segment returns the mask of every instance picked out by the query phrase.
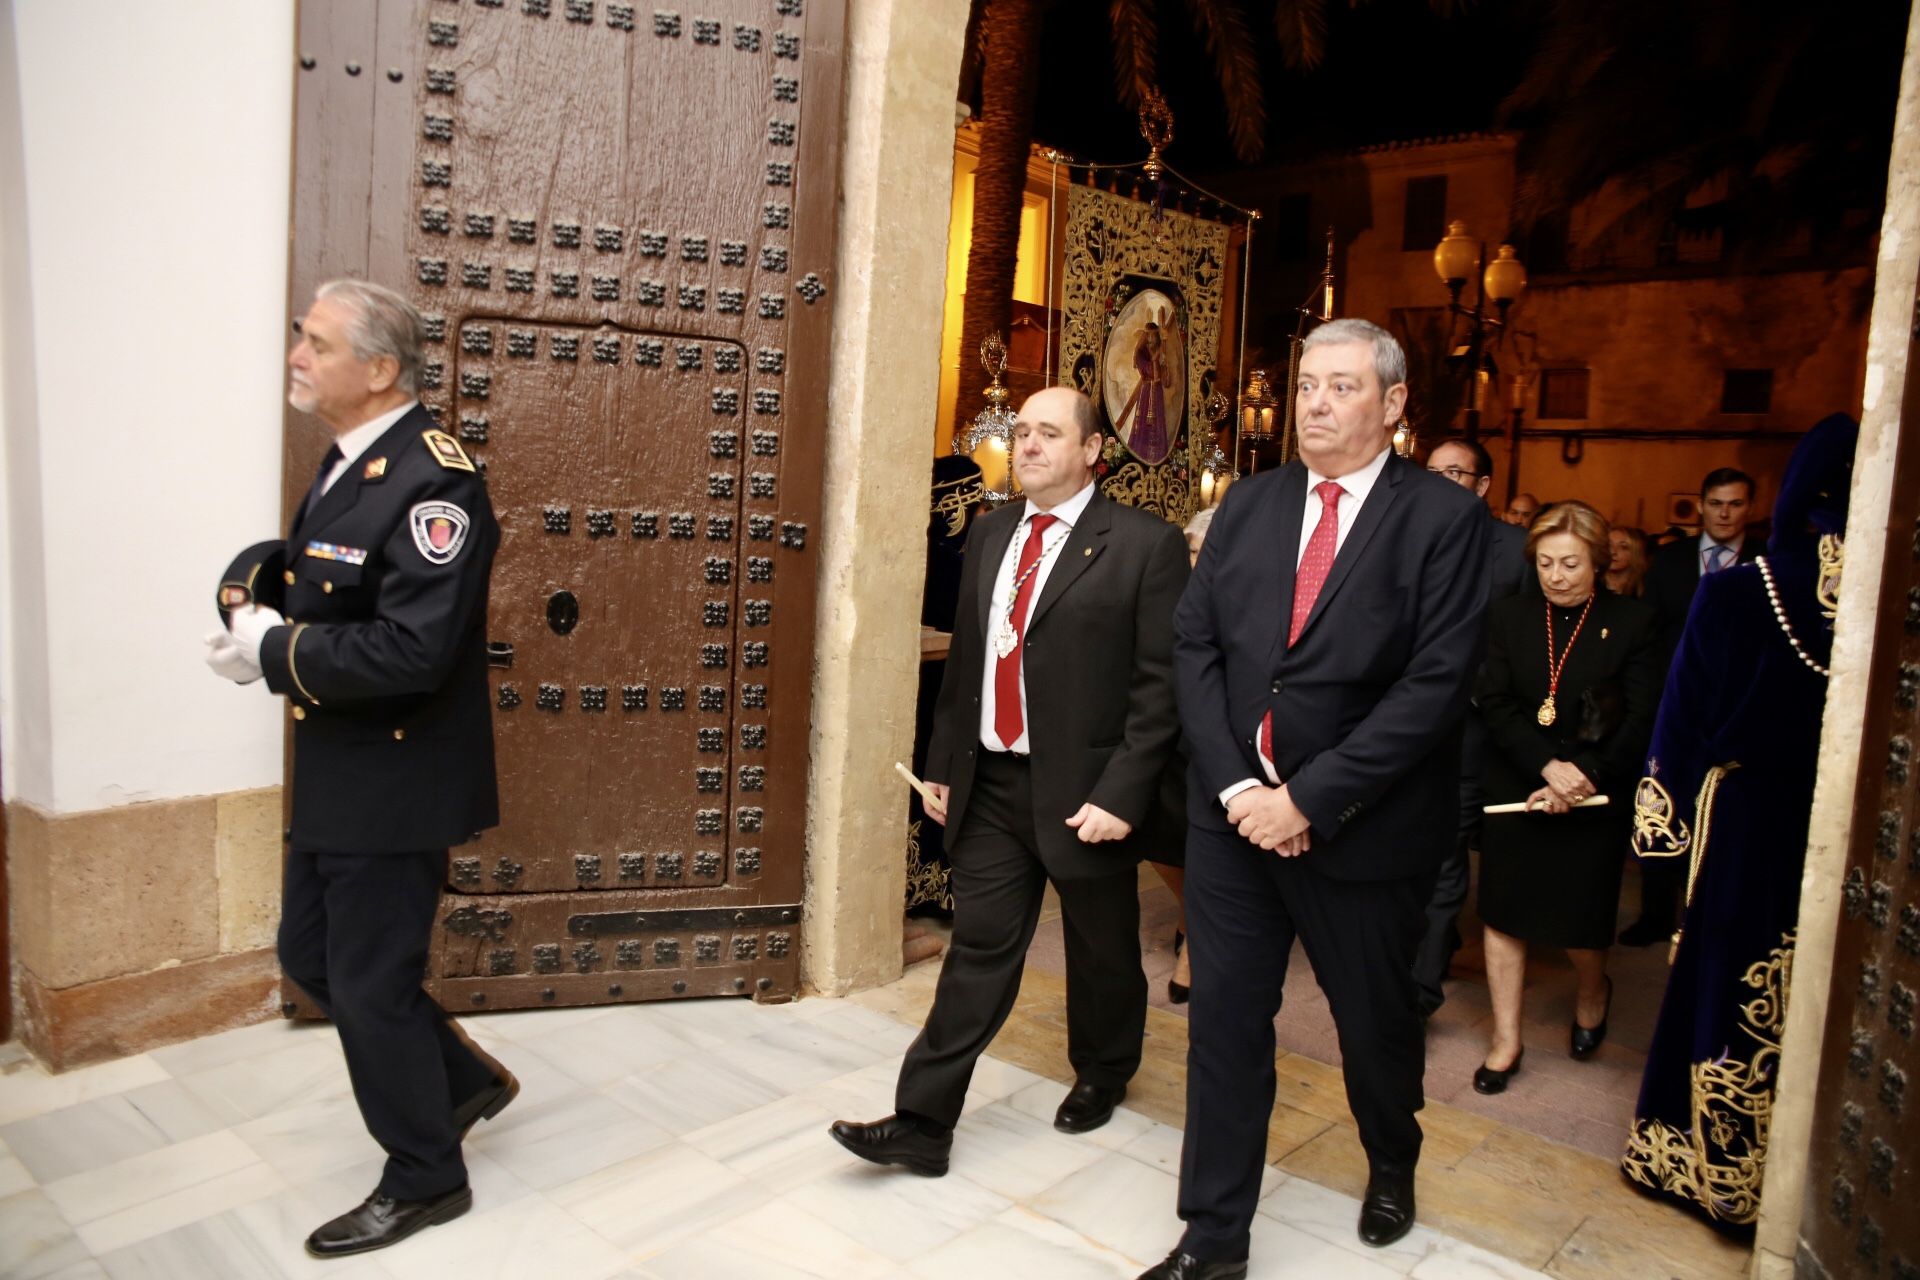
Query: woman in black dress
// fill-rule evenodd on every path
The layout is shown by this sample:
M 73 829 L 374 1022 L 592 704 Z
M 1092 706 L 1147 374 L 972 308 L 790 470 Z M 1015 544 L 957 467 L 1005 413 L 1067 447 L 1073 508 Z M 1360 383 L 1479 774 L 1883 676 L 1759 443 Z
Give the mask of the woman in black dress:
M 1528 945 L 1565 947 L 1579 977 L 1570 1049 L 1576 1060 L 1590 1057 L 1604 1038 L 1613 985 L 1605 973 L 1607 948 L 1613 940 L 1624 855 L 1632 823 L 1632 794 L 1658 706 L 1662 676 L 1653 612 L 1647 603 L 1607 592 L 1601 576 L 1609 558 L 1607 523 L 1591 506 L 1568 501 L 1543 511 L 1530 527 L 1528 546 L 1545 600 L 1528 593 L 1498 602 L 1489 611 L 1487 659 L 1474 695 L 1489 730 L 1483 780 L 1488 804 L 1524 803 L 1527 811 L 1486 817 L 1478 897 L 1494 1016 L 1493 1042 L 1473 1084 L 1481 1093 L 1500 1093 L 1520 1065 L 1522 1007 Z M 1609 804 L 1583 807 L 1578 802 L 1604 794 Z

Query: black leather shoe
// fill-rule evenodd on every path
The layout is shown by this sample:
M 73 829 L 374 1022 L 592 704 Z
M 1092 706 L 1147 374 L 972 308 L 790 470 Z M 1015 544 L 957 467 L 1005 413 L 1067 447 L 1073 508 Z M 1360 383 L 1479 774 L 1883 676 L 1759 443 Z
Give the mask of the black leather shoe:
M 459 1218 L 473 1206 L 471 1188 L 465 1185 L 429 1200 L 398 1200 L 376 1191 L 357 1208 L 322 1225 L 306 1238 L 306 1252 L 321 1258 L 363 1253 L 390 1246 L 425 1228 Z
M 455 1107 L 453 1113 L 453 1122 L 460 1139 L 464 1141 L 470 1131 L 481 1119 L 493 1119 L 516 1097 L 520 1089 L 519 1083 L 512 1073 L 502 1068 L 502 1075 L 496 1078 L 492 1084 L 482 1089 Z
M 898 1166 L 921 1176 L 938 1177 L 948 1173 L 952 1137 L 950 1132 L 942 1137 L 929 1134 L 916 1121 L 895 1115 L 867 1124 L 836 1120 L 829 1128 L 830 1137 L 854 1154 L 874 1164 Z
M 1412 1177 L 1394 1178 L 1376 1176 L 1370 1179 L 1359 1217 L 1358 1234 L 1362 1242 L 1373 1247 L 1383 1247 L 1404 1237 L 1413 1228 L 1415 1213 L 1414 1184 Z
M 1240 1280 L 1247 1275 L 1248 1264 L 1246 1260 L 1232 1261 L 1209 1261 L 1200 1259 L 1176 1249 L 1162 1261 L 1141 1274 L 1137 1280 Z
M 1126 1096 L 1125 1086 L 1107 1087 L 1077 1081 L 1059 1106 L 1053 1124 L 1058 1131 L 1077 1134 L 1099 1129 L 1109 1121 L 1114 1110 Z
M 1642 947 L 1669 941 L 1673 932 L 1673 925 L 1669 922 L 1650 920 L 1643 916 L 1631 924 L 1618 935 L 1618 940 L 1621 945 L 1633 947 Z
M 1510 1078 L 1519 1072 L 1524 1052 L 1524 1047 L 1516 1054 L 1512 1063 L 1505 1069 L 1497 1070 L 1484 1065 L 1476 1069 L 1473 1078 L 1473 1086 L 1476 1092 L 1486 1095 L 1496 1095 L 1505 1091 Z
M 1608 1017 L 1614 992 L 1613 980 L 1607 976 L 1608 989 L 1606 1003 L 1600 1024 L 1592 1029 L 1579 1025 L 1576 1005 L 1576 1014 L 1571 1028 L 1570 1045 L 1571 1056 L 1576 1060 L 1586 1061 L 1594 1054 L 1605 1040 L 1608 1028 Z

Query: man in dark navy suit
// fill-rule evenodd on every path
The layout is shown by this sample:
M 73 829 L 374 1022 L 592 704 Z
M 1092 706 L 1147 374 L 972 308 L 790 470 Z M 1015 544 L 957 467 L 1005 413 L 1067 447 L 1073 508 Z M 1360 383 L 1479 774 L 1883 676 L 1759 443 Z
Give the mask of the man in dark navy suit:
M 498 822 L 484 635 L 490 570 L 500 536 L 483 481 L 472 461 L 415 400 L 423 328 L 415 308 L 390 290 L 354 280 L 321 286 L 289 358 L 292 407 L 320 418 L 336 437 L 291 524 L 279 592 L 253 597 L 279 600 L 286 612 L 234 598 L 227 631 L 209 636 L 209 666 L 239 684 L 260 678 L 289 701 L 294 730 L 290 844 L 285 869 L 279 951 L 284 971 L 336 1023 L 362 1117 L 388 1157 L 378 1188 L 362 1205 L 313 1231 L 306 1248 L 320 1257 L 365 1252 L 466 1212 L 473 1202 L 459 1146 L 468 1128 L 507 1105 L 519 1088 L 511 1074 L 473 1047 L 421 987 L 449 847 Z
M 1412 1226 L 1425 1045 L 1411 970 L 1436 874 L 1457 827 L 1460 725 L 1482 641 L 1487 585 L 1485 508 L 1465 489 L 1393 455 L 1389 442 L 1407 395 L 1404 352 L 1387 332 L 1363 320 L 1323 324 L 1305 341 L 1296 390 L 1300 458 L 1234 485 L 1219 509 L 1176 615 L 1175 680 L 1190 757 L 1187 904 L 1194 954 L 1187 1107 L 1178 1209 L 1187 1227 L 1178 1247 L 1142 1280 L 1229 1280 L 1244 1276 L 1275 1088 L 1274 1026 L 1293 940 L 1302 942 L 1336 1020 L 1349 1104 L 1371 1165 L 1358 1234 L 1376 1247 L 1401 1238 Z
M 1476 709 L 1470 708 L 1463 725 L 1459 825 L 1454 846 L 1441 866 L 1427 911 L 1427 926 L 1416 957 L 1415 974 L 1422 1014 L 1429 1017 L 1445 1002 L 1444 980 L 1461 941 L 1456 922 L 1469 890 L 1471 878 L 1470 851 L 1478 837 L 1485 800 L 1479 777 L 1479 761 L 1485 746 L 1485 726 Z M 1533 576 L 1526 549 L 1527 529 L 1495 517 L 1489 509 L 1486 522 L 1489 604 L 1520 592 Z M 1427 470 L 1466 488 L 1484 503 L 1493 479 L 1493 462 L 1485 447 L 1476 441 L 1455 438 L 1436 445 L 1429 454 Z
M 1724 467 L 1710 471 L 1702 481 L 1700 507 L 1702 530 L 1697 537 L 1681 538 L 1660 548 L 1652 558 L 1645 581 L 1645 596 L 1655 609 L 1662 647 L 1662 676 L 1678 648 L 1695 593 L 1703 577 L 1733 565 L 1750 562 L 1764 550 L 1764 540 L 1745 536 L 1755 491 L 1754 478 L 1739 469 Z M 1681 897 L 1685 884 L 1685 860 L 1676 858 L 1641 859 L 1641 908 L 1639 917 L 1622 931 L 1618 941 L 1627 946 L 1645 946 L 1669 940 L 1679 922 Z

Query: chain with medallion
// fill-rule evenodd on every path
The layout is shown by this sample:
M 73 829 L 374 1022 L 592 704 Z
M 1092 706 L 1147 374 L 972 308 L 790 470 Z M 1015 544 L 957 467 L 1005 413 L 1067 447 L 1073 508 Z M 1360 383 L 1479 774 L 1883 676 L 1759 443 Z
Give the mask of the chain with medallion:
M 1553 604 L 1549 600 L 1545 606 L 1545 613 L 1549 678 L 1549 692 L 1536 714 L 1537 721 L 1542 727 L 1552 725 L 1557 718 L 1556 699 L 1558 685 L 1568 657 L 1590 613 L 1594 598 L 1590 594 L 1566 646 L 1556 661 L 1554 633 Z
M 1001 625 L 995 632 L 994 646 L 997 657 L 1004 659 L 1010 656 L 1019 645 L 1020 635 L 1014 625 L 1013 616 L 1021 589 L 1071 535 L 1072 527 L 1061 521 L 1058 536 L 1049 536 L 1043 545 L 1042 552 L 1028 568 L 1013 581 L 1008 592 Z

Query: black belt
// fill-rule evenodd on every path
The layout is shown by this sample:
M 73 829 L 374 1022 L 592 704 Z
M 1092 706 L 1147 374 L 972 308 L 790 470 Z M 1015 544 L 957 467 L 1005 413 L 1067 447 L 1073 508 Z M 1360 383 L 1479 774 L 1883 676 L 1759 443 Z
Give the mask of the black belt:
M 1004 762 L 1010 766 L 1027 766 L 1030 762 L 1030 753 L 1006 751 L 999 751 L 982 747 L 981 756 L 983 760 L 998 763 Z

